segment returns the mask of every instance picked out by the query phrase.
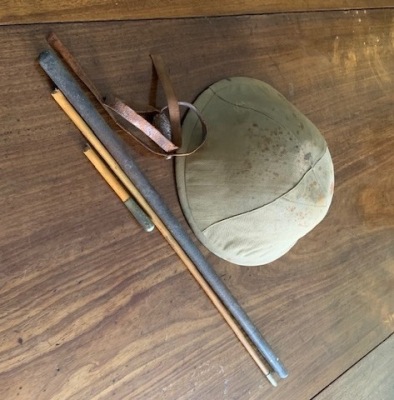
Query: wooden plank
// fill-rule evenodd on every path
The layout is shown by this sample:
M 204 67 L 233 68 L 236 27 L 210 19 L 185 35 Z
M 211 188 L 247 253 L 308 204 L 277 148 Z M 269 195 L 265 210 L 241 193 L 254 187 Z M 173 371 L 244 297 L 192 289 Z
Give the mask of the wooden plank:
M 393 199 L 394 53 L 392 35 L 393 11 L 307 13 L 303 14 L 77 24 L 10 26 L 0 28 L 1 148 L 0 173 L 0 312 L 0 398 L 75 399 L 131 398 L 136 399 L 232 399 L 307 399 L 313 397 L 388 336 L 394 329 L 394 220 Z M 82 154 L 83 141 L 49 96 L 51 86 L 34 59 L 46 46 L 44 36 L 53 28 L 78 58 L 103 93 L 111 92 L 128 101 L 146 102 L 149 98 L 152 74 L 149 52 L 163 54 L 179 97 L 190 102 L 208 85 L 224 77 L 243 75 L 262 79 L 278 89 L 320 128 L 330 147 L 336 171 L 336 186 L 333 203 L 327 218 L 285 257 L 263 268 L 235 267 L 208 254 L 211 262 L 289 369 L 290 376 L 275 390 L 266 381 L 194 281 L 157 232 L 145 236 L 109 188 L 103 183 Z M 171 163 L 148 155 L 128 138 L 140 165 L 178 217 L 182 217 L 177 201 Z
M 200 1 L 196 0 L 190 1 L 181 0 L 163 1 L 159 2 L 155 0 L 140 1 L 136 0 L 124 1 L 114 0 L 110 1 L 104 0 L 53 1 L 47 0 L 40 0 L 40 2 L 3 0 L 0 10 L 0 24 L 21 24 L 47 22 L 98 21 L 111 20 L 125 20 L 192 17 L 230 15 L 291 12 L 339 10 L 388 8 L 393 6 L 393 2 L 389 0 L 333 0 L 329 2 L 321 0 L 259 0 L 248 0 L 244 1 L 234 0 L 219 2 L 204 0 Z
M 342 376 L 315 398 L 315 400 L 351 400 L 355 399 L 362 400 L 374 399 L 387 400 L 392 400 L 394 397 L 394 365 L 393 361 L 394 349 L 394 336 L 390 336 L 388 339 L 359 362 Z

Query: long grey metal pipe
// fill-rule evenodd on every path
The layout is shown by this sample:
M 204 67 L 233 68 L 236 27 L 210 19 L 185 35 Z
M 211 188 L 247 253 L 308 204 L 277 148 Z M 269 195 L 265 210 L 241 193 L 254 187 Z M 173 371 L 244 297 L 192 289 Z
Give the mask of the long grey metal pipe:
M 112 155 L 126 174 L 132 181 L 195 265 L 232 315 L 248 336 L 252 342 L 278 375 L 282 378 L 286 378 L 288 374 L 284 366 L 242 308 L 238 303 L 199 250 L 163 201 L 160 196 L 144 175 L 136 163 L 123 140 L 113 131 L 90 101 L 77 82 L 54 52 L 48 50 L 41 53 L 39 57 L 39 63 L 44 70 L 94 132 L 98 138 Z

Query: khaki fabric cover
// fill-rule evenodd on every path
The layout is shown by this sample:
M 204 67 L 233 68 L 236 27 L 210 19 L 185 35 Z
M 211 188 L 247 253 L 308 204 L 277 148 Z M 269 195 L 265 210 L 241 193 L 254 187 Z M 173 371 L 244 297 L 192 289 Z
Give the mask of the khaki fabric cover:
M 206 247 L 218 256 L 235 264 L 250 266 L 266 264 L 275 260 L 288 252 L 295 243 L 318 224 L 326 215 L 333 195 L 334 177 L 333 165 L 325 140 L 314 125 L 278 92 L 266 83 L 250 78 L 236 77 L 217 82 L 202 93 L 194 104 L 200 111 L 207 125 L 208 135 L 205 145 L 192 156 L 176 158 L 176 176 L 179 198 L 186 218 L 195 234 Z M 188 112 L 182 127 L 184 138 L 183 151 L 194 149 L 201 139 L 201 127 L 194 113 Z

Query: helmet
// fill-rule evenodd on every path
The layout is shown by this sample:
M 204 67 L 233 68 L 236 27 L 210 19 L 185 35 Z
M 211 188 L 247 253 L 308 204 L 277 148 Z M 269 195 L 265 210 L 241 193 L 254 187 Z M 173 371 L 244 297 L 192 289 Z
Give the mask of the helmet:
M 232 263 L 248 266 L 262 265 L 272 262 L 290 250 L 298 240 L 315 227 L 326 215 L 333 195 L 334 173 L 332 161 L 326 142 L 316 127 L 277 91 L 266 83 L 255 79 L 243 77 L 234 77 L 219 81 L 208 88 L 196 99 L 194 106 L 200 111 L 208 130 L 206 142 L 200 150 L 187 157 L 176 157 L 176 177 L 179 199 L 186 218 L 197 237 L 211 252 Z M 194 149 L 201 140 L 200 122 L 195 113 L 188 112 L 182 125 L 183 139 L 183 151 Z

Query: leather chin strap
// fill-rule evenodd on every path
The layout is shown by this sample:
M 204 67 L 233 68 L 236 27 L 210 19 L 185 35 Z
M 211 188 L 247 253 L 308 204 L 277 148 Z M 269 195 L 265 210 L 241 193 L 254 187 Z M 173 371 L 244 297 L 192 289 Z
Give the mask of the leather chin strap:
M 163 88 L 167 103 L 167 106 L 160 111 L 152 106 L 146 106 L 144 111 L 136 111 L 121 100 L 113 95 L 103 97 L 75 58 L 55 34 L 52 31 L 47 38 L 48 42 L 53 49 L 58 52 L 74 73 L 84 84 L 94 96 L 120 128 L 130 135 L 146 149 L 155 154 L 166 158 L 170 158 L 174 156 L 186 156 L 195 152 L 204 144 L 207 133 L 206 125 L 197 109 L 191 104 L 184 102 L 179 102 L 176 96 L 169 76 L 164 64 L 162 57 L 158 55 L 151 55 L 151 57 L 155 70 Z M 196 113 L 201 125 L 202 133 L 202 141 L 196 148 L 188 152 L 180 152 L 179 150 L 182 145 L 181 114 L 179 106 L 184 106 Z M 159 115 L 166 120 L 168 115 L 170 129 L 163 133 L 156 127 L 139 114 L 149 114 Z M 127 125 L 137 128 L 158 146 L 150 145 L 135 135 Z

